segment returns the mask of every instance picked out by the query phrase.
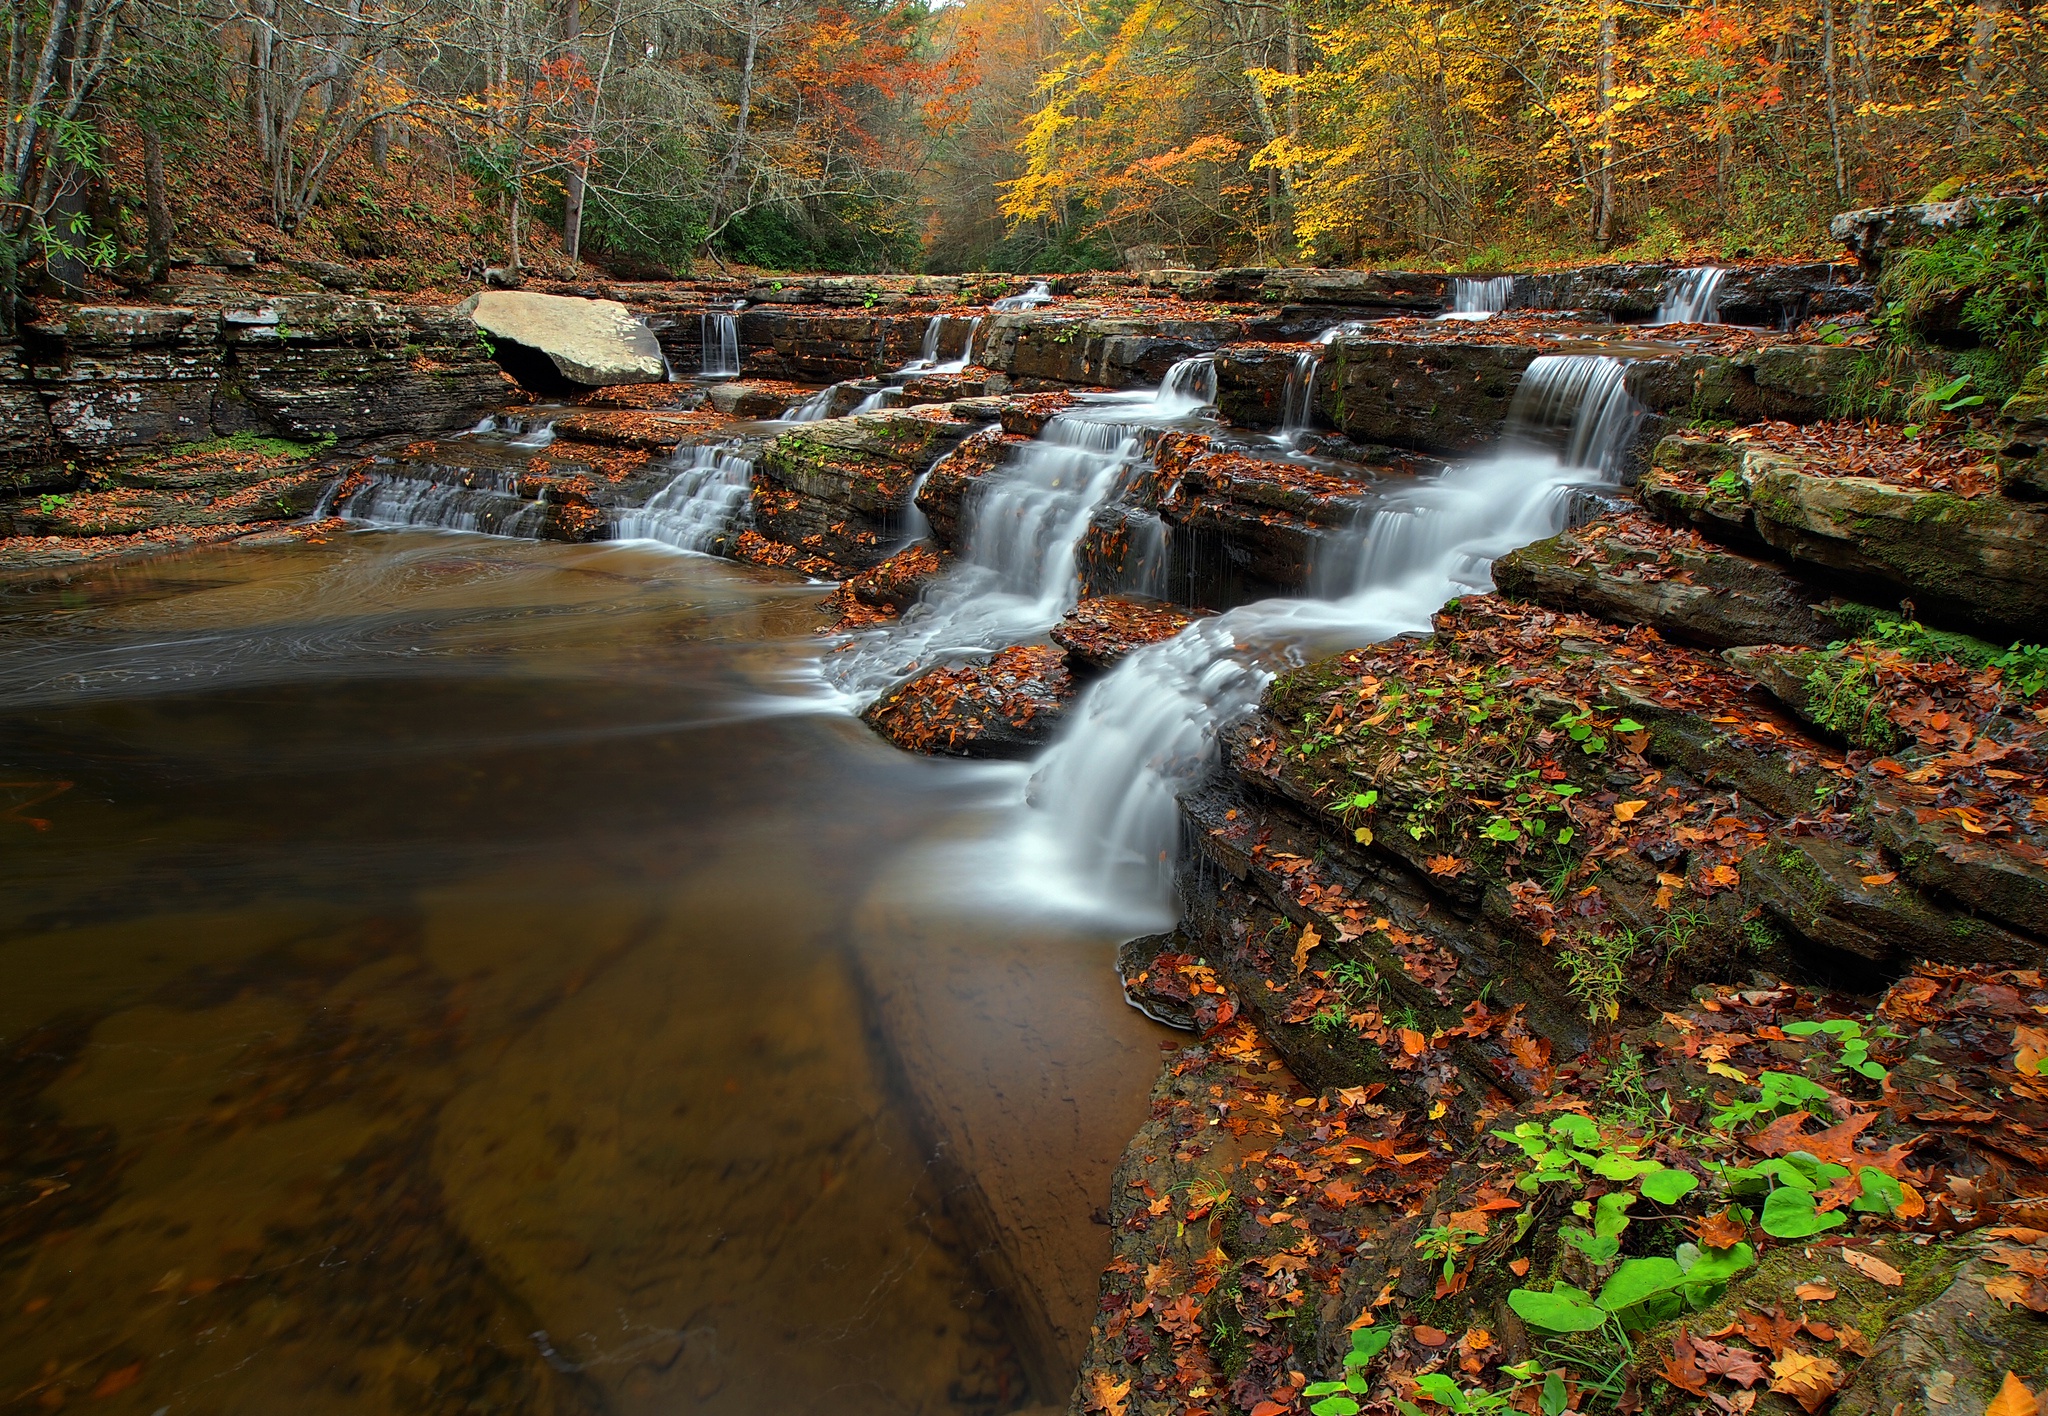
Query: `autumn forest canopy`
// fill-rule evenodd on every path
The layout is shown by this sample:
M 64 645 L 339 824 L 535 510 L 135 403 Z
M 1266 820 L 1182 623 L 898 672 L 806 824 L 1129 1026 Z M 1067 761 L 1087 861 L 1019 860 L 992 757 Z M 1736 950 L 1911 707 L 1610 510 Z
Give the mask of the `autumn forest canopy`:
M 15 287 L 158 279 L 173 250 L 202 243 L 297 244 L 316 256 L 397 261 L 420 287 L 580 257 L 626 274 L 677 274 L 714 260 L 785 269 L 1054 271 L 1152 264 L 1426 262 L 1471 268 L 1586 257 L 1797 254 L 1822 249 L 1826 215 L 1845 208 L 2033 182 L 2048 162 L 2041 21 L 2012 0 L 974 0 L 947 7 L 837 0 L 16 0 L 11 6 L 0 194 L 0 273 Z

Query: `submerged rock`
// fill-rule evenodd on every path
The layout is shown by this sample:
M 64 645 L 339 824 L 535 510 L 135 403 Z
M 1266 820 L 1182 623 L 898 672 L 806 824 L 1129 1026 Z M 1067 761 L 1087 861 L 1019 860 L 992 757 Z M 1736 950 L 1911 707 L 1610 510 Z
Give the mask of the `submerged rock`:
M 592 387 L 666 381 L 666 369 L 657 336 L 619 302 L 494 289 L 476 294 L 456 307 L 492 340 L 500 361 L 524 383 L 544 389 L 564 383 Z
M 1109 670 L 1134 650 L 1172 638 L 1202 613 L 1163 603 L 1118 597 L 1099 597 L 1084 599 L 1050 631 L 1052 640 L 1066 650 L 1070 663 L 1098 672 Z

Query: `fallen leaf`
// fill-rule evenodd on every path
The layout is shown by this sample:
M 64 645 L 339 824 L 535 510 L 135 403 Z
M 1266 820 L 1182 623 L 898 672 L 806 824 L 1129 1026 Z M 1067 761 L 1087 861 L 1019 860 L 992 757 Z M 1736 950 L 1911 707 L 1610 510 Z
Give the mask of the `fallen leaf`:
M 1693 1340 L 1700 1364 L 1710 1375 L 1722 1376 L 1746 1389 L 1767 1377 L 1768 1371 L 1758 1355 L 1746 1349 L 1701 1337 Z
M 1695 1347 L 1682 1326 L 1672 1339 L 1672 1355 L 1666 1357 L 1661 1375 L 1668 1382 L 1697 1396 L 1705 1396 L 1708 1374 L 1696 1359 Z
M 1897 872 L 1884 872 L 1861 877 L 1862 883 L 1874 887 L 1887 885 L 1896 880 Z
M 1426 864 L 1431 874 L 1443 877 L 1455 877 L 1468 868 L 1469 862 L 1448 854 L 1442 854 L 1428 857 Z
M 1841 1348 L 1852 1355 L 1862 1358 L 1868 1358 L 1873 1350 L 1868 1340 L 1860 1330 L 1852 1326 L 1844 1325 L 1837 1329 L 1836 1341 Z
M 1312 926 L 1305 926 L 1297 943 L 1293 955 L 1293 973 L 1299 976 L 1305 968 L 1309 952 L 1320 945 L 1323 941 Z
M 1842 1260 L 1854 1269 L 1882 1285 L 1889 1287 L 1902 1286 L 1903 1278 L 1901 1272 L 1889 1264 L 1862 1250 L 1845 1248 L 1841 1252 Z
M 2040 1403 L 2033 1393 L 2009 1370 L 2000 1391 L 1992 1399 L 1986 1409 L 1985 1416 L 2038 1416 Z
M 139 1381 L 143 1371 L 143 1362 L 139 1360 L 109 1372 L 92 1390 L 91 1395 L 95 1399 L 110 1397 L 128 1389 Z
M 1634 800 L 1617 803 L 1613 808 L 1613 814 L 1616 820 L 1625 823 L 1629 822 L 1649 804 L 1646 800 Z
M 1843 1369 L 1831 1359 L 1789 1351 L 1772 1364 L 1771 1390 L 1791 1397 L 1810 1413 L 1818 1412 L 1835 1394 L 1842 1384 Z
M 1417 1343 L 1425 1347 L 1434 1348 L 1445 1345 L 1449 1341 L 1448 1334 L 1434 1327 L 1418 1324 L 1411 1329 L 1411 1333 Z
M 1411 1056 L 1420 1055 L 1428 1046 L 1427 1038 L 1419 1031 L 1404 1028 L 1400 1030 L 1400 1039 L 1404 1053 Z
M 1805 1301 L 1826 1301 L 1837 1297 L 1837 1290 L 1831 1285 L 1822 1281 L 1811 1281 L 1797 1286 L 1795 1290 L 1796 1296 Z
M 1694 1227 L 1694 1232 L 1704 1247 L 1715 1249 L 1727 1249 L 1742 1241 L 1747 1233 L 1746 1223 L 1734 1216 L 1731 1209 L 1725 1209 L 1720 1213 L 1707 1216 L 1698 1221 Z
M 1508 1266 L 1513 1274 L 1518 1277 L 1526 1276 L 1531 1265 L 1531 1261 L 1527 1258 L 1518 1258 L 1510 1261 Z

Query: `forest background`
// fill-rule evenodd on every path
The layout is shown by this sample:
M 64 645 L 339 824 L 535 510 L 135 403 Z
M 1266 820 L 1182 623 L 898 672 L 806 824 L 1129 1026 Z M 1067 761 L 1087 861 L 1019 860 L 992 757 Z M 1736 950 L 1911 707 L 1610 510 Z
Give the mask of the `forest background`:
M 479 280 L 484 264 L 568 274 L 590 261 L 621 275 L 661 277 L 726 262 L 776 269 L 1042 272 L 1141 265 L 1421 263 L 1467 269 L 1558 263 L 1595 256 L 1788 255 L 1819 251 L 1831 211 L 2037 182 L 2048 159 L 2042 22 L 2016 0 L 973 0 L 945 6 L 856 0 L 11 0 L 0 189 L 0 286 L 153 283 L 179 249 L 217 242 L 370 263 L 383 289 L 451 288 Z

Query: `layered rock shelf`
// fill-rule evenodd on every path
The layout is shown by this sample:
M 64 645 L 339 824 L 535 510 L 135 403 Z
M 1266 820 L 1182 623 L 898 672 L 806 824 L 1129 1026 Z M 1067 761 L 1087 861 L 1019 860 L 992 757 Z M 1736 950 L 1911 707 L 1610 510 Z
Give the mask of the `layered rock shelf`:
M 594 390 L 550 388 L 458 313 L 325 294 L 48 310 L 0 360 L 7 558 L 30 569 L 328 514 L 582 542 L 636 536 L 840 583 L 828 604 L 843 665 L 971 591 L 1016 602 L 1006 639 L 877 656 L 865 722 L 902 749 L 943 756 L 1037 757 L 1123 674 L 1206 635 L 1216 654 L 1158 682 L 1236 685 L 1196 744 L 1218 760 L 1175 780 L 1177 926 L 1124 946 L 1121 983 L 1134 1005 L 1199 1037 L 1171 1056 L 1105 1203 L 1112 1252 L 1094 1313 L 1040 1314 L 1027 1367 L 1079 1374 L 1074 1413 L 1299 1413 L 1356 1372 L 1349 1403 L 1512 1391 L 1516 1410 L 1580 1411 L 1555 1339 L 1608 1342 L 1605 1401 L 1626 1410 L 1762 1410 L 1757 1383 L 1816 1412 L 1784 1374 L 1822 1363 L 1835 1411 L 1886 1411 L 1942 1378 L 1979 1413 L 1992 1365 L 1936 1358 L 1959 1329 L 2037 1361 L 2041 1321 L 2048 1247 L 2048 1033 L 2048 662 L 2027 646 L 2048 622 L 2048 415 L 2039 376 L 2004 407 L 1908 428 L 1846 418 L 1872 374 L 1880 262 L 1918 217 L 1864 213 L 1845 229 L 1859 261 L 1744 265 L 1720 278 L 1717 323 L 1655 323 L 1682 270 L 1623 264 L 1512 277 L 1492 319 L 1445 319 L 1463 275 L 1251 269 L 1057 277 L 1035 309 L 994 308 L 1026 283 L 996 276 L 698 281 L 549 292 L 618 301 L 675 376 Z M 1483 547 L 1425 630 L 1336 644 L 1229 612 L 1400 587 L 1367 577 L 1380 526 L 1426 522 L 1449 472 L 1525 451 L 1478 494 L 1518 498 L 1562 466 L 1534 543 Z M 1586 452 L 1586 409 L 1541 404 L 1571 360 L 1598 367 L 1612 456 Z M 1675 1274 L 1638 1307 L 1600 1302 L 1654 1259 Z M 1003 1273 L 1029 1267 L 1015 1238 L 989 1232 Z

